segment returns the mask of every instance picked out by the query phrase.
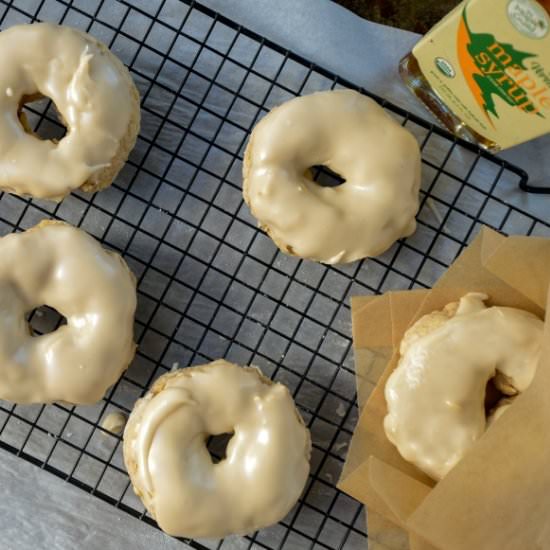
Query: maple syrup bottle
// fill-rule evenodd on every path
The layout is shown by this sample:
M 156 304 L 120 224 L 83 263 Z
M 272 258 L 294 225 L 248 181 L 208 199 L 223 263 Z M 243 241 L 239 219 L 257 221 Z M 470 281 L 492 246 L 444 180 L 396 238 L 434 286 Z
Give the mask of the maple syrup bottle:
M 550 0 L 468 0 L 460 4 L 422 38 L 400 64 L 400 74 L 407 85 L 426 106 L 446 127 L 457 135 L 493 152 L 521 143 L 550 132 Z

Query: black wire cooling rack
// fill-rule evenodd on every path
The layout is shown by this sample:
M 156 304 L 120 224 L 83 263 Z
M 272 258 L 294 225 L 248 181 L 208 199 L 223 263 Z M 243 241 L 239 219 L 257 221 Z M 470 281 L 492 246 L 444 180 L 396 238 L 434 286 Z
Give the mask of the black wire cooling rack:
M 217 541 L 185 541 L 194 548 L 345 549 L 364 548 L 366 535 L 361 505 L 334 489 L 357 416 L 351 347 L 349 296 L 430 286 L 485 223 L 506 233 L 550 235 L 550 225 L 506 203 L 506 196 L 527 178 L 524 172 L 375 97 L 393 115 L 417 136 L 423 151 L 422 203 L 417 232 L 378 258 L 346 266 L 328 267 L 282 255 L 256 225 L 241 198 L 241 162 L 246 139 L 255 122 L 270 108 L 294 96 L 320 90 L 353 86 L 196 3 L 171 0 L 112 1 L 14 0 L 0 3 L 1 28 L 43 19 L 83 28 L 105 42 L 129 67 L 142 95 L 143 126 L 136 148 L 113 186 L 97 195 L 74 193 L 59 205 L 0 194 L 0 234 L 27 229 L 45 218 L 59 218 L 85 229 L 109 247 L 121 252 L 139 279 L 139 298 L 136 331 L 139 348 L 135 362 L 102 402 L 94 406 L 18 406 L 0 401 L 0 446 L 146 522 L 154 524 L 133 493 L 122 460 L 121 439 L 101 429 L 101 422 L 112 409 L 128 412 L 157 376 L 171 369 L 224 357 L 241 364 L 257 364 L 269 376 L 289 386 L 313 435 L 312 474 L 300 502 L 280 524 L 249 536 Z M 30 105 L 29 114 L 41 136 L 60 135 L 56 115 L 49 104 Z M 30 316 L 37 332 L 53 330 L 60 321 L 53 311 L 41 309 Z

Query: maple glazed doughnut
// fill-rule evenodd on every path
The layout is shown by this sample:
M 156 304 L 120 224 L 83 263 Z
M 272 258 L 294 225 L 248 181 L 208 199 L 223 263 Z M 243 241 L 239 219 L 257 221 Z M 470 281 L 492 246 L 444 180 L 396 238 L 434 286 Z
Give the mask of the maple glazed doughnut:
M 419 208 L 420 152 L 416 139 L 370 98 L 351 90 L 339 90 L 316 93 L 293 99 L 272 110 L 254 128 L 245 152 L 243 172 L 243 196 L 260 225 L 283 252 L 329 264 L 345 263 L 384 252 L 398 239 L 412 234 L 416 227 L 415 216 Z M 312 181 L 310 168 L 321 165 L 327 167 L 345 180 L 343 184 L 333 187 L 324 187 Z
M 400 361 L 386 382 L 385 391 L 388 412 L 383 423 L 386 435 L 406 460 L 414 464 L 435 480 L 440 480 L 457 464 L 492 422 L 496 420 L 511 403 L 515 395 L 527 389 L 534 377 L 541 350 L 544 323 L 534 315 L 522 310 L 506 307 L 488 307 L 483 303 L 488 298 L 485 294 L 469 293 L 457 303 L 448 304 L 445 309 L 424 316 L 407 330 L 400 345 Z M 487 384 L 491 378 L 501 397 L 487 418 L 484 402 Z
M 144 398 L 137 402 L 129 418 L 124 434 L 124 459 L 135 491 L 161 528 L 170 535 L 198 538 L 217 538 L 232 534 L 246 534 L 277 522 L 287 514 L 300 496 L 308 477 L 311 446 L 310 436 L 287 388 L 264 377 L 257 368 L 242 367 L 220 360 L 209 364 L 177 370 L 161 376 Z M 226 450 L 226 457 L 215 465 L 205 444 L 208 436 L 233 433 Z
M 72 28 L 45 23 L 13 26 L 0 33 L 0 181 L 0 190 L 24 196 L 60 200 L 74 189 L 95 192 L 110 185 L 125 162 L 138 134 L 140 121 L 139 94 L 129 72 L 119 59 L 103 44 L 88 34 Z M 53 101 L 61 119 L 67 127 L 67 134 L 59 141 L 42 139 L 33 133 L 22 110 L 23 104 L 46 96 Z
M 133 338 L 133 322 L 136 305 L 135 279 L 122 258 L 117 254 L 107 251 L 94 239 L 83 231 L 62 222 L 46 221 L 23 233 L 10 234 L 0 239 L 0 368 L 0 398 L 18 403 L 49 403 L 57 401 L 76 404 L 92 404 L 101 399 L 109 387 L 115 383 L 132 360 L 135 350 Z M 43 304 L 55 308 L 68 322 L 50 333 L 34 337 L 24 315 Z

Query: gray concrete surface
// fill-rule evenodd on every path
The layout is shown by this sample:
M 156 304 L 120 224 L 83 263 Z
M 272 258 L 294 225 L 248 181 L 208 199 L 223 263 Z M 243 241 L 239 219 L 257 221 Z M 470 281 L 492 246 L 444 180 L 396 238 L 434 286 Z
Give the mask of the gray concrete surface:
M 2 450 L 0 454 L 0 484 L 2 491 L 0 502 L 0 547 L 4 550 L 53 550 L 86 549 L 120 550 L 128 548 L 134 550 L 180 550 L 186 546 L 155 529 L 100 500 L 86 494 L 77 488 L 30 464 Z

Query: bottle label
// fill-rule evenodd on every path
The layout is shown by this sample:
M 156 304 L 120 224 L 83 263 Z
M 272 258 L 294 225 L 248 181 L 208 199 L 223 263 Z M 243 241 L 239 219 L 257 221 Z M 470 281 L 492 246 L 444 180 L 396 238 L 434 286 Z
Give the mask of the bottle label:
M 469 0 L 458 7 L 419 42 L 413 50 L 422 72 L 432 88 L 455 115 L 478 133 L 504 149 L 550 131 L 550 16 L 535 0 Z

